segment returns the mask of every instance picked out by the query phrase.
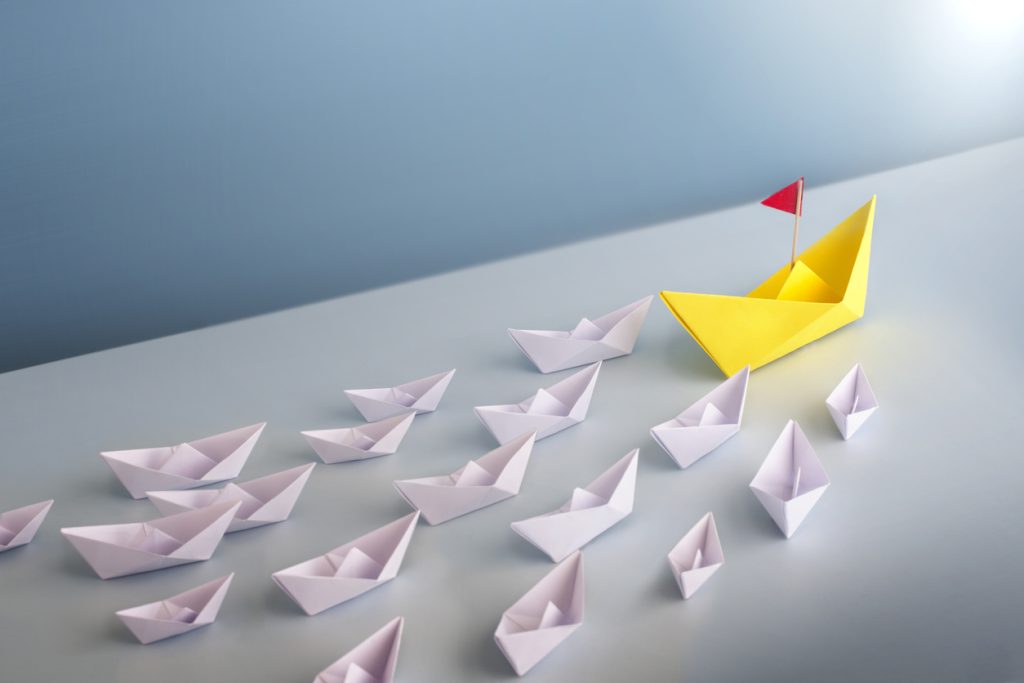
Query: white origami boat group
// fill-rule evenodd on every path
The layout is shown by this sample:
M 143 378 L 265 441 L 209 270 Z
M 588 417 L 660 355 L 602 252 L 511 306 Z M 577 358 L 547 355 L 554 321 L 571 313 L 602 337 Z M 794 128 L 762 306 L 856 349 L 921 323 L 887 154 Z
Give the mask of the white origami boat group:
M 448 475 L 394 481 L 395 489 L 416 511 L 330 551 L 274 573 L 272 579 L 307 615 L 314 615 L 377 588 L 397 576 L 421 515 L 433 526 L 518 495 L 535 442 L 580 422 L 586 417 L 603 360 L 631 353 L 653 297 L 648 297 L 594 320 L 584 318 L 570 332 L 509 329 L 512 338 L 543 374 L 582 365 L 588 366 L 517 404 L 477 406 L 475 412 L 501 445 Z M 108 452 L 100 454 L 134 499 L 147 497 L 164 516 L 145 522 L 63 528 L 61 532 L 102 580 L 210 559 L 225 534 L 283 521 L 290 515 L 315 466 L 309 464 L 217 489 L 197 488 L 237 477 L 266 425 L 261 423 L 173 446 Z M 584 487 L 575 488 L 565 503 L 553 511 L 511 523 L 513 530 L 559 564 L 503 613 L 493 637 L 517 675 L 524 675 L 580 627 L 585 614 L 582 547 L 633 513 L 639 453 L 635 448 Z M 436 410 L 454 374 L 454 370 L 391 387 L 345 391 L 368 423 L 354 427 L 301 432 L 324 463 L 357 461 L 396 453 L 416 415 Z M 795 533 L 831 483 L 820 460 L 799 425 L 790 419 L 749 485 L 752 491 L 787 539 Z M 741 428 L 750 372 L 749 366 L 720 384 L 675 417 L 650 429 L 653 438 L 680 468 L 688 468 L 736 434 Z M 235 574 L 230 574 L 176 595 L 115 613 L 139 641 L 146 644 L 199 629 L 215 621 Z M 399 616 L 321 672 L 314 683 L 392 683 L 405 620 Z M 724 564 L 724 553 L 713 513 L 707 512 L 667 553 L 668 563 L 683 598 L 690 599 Z M 843 439 L 851 438 L 877 409 L 878 403 L 861 365 L 855 365 L 825 401 Z M 52 499 L 0 514 L 0 552 L 30 543 L 51 507 Z

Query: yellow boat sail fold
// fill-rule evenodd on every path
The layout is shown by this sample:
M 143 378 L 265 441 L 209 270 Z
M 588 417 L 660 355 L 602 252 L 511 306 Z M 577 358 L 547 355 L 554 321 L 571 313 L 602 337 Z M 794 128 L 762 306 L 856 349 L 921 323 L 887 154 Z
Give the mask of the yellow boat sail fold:
M 748 365 L 753 369 L 763 366 L 862 317 L 864 313 L 876 198 L 873 198 L 800 255 L 792 267 L 788 263 L 746 296 L 734 296 L 663 291 L 660 297 L 683 326 L 725 374 L 731 376 Z

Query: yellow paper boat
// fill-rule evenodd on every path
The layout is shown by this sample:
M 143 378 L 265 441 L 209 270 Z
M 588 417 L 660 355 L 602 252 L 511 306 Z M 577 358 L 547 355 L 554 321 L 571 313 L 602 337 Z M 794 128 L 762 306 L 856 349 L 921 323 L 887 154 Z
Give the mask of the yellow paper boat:
M 731 376 L 748 365 L 754 370 L 863 317 L 865 305 L 876 198 L 873 198 L 800 255 L 792 268 L 788 263 L 746 296 L 734 296 L 663 291 L 660 296 L 677 319 L 725 374 Z

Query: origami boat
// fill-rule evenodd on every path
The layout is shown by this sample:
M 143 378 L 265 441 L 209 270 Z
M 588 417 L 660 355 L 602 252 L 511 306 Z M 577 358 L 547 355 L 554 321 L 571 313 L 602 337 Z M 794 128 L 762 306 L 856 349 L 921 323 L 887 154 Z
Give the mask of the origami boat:
M 802 430 L 794 420 L 789 420 L 750 485 L 752 491 L 786 537 L 790 539 L 829 486 L 829 479 L 816 453 Z
M 395 578 L 398 572 L 419 518 L 419 512 L 414 512 L 358 538 L 325 554 L 276 572 L 271 576 L 279 587 L 310 616 L 358 596 Z
M 392 620 L 318 675 L 313 683 L 393 683 L 404 623 L 404 619 L 399 617 Z
M 413 411 L 417 414 L 428 413 L 436 410 L 455 372 L 455 368 L 446 372 L 415 380 L 392 387 L 345 390 L 345 394 L 367 421 L 374 422 Z
M 395 453 L 400 445 L 415 417 L 415 411 L 399 415 L 356 427 L 336 429 L 304 431 L 301 433 L 323 462 L 330 464 L 367 459 Z
M 525 674 L 580 627 L 584 617 L 584 582 L 582 554 L 578 551 L 553 569 L 514 604 L 504 612 L 495 633 L 495 641 L 519 677 Z
M 742 419 L 750 370 L 749 366 L 722 383 L 673 419 L 657 425 L 651 429 L 651 435 L 655 440 L 680 468 L 686 468 L 721 445 L 739 431 Z
M 545 553 L 555 562 L 559 562 L 629 515 L 633 510 L 639 449 L 634 449 L 609 469 L 585 487 L 575 489 L 569 501 L 555 511 L 510 524 L 513 530 Z
M 234 575 L 233 573 L 171 597 L 143 605 L 119 611 L 115 614 L 142 644 L 147 644 L 189 632 L 211 624 L 215 621 Z
M 857 363 L 844 377 L 826 400 L 826 405 L 844 440 L 851 438 L 878 408 L 878 401 L 861 365 Z
M 537 367 L 542 373 L 548 373 L 627 355 L 631 353 L 649 309 L 653 296 L 649 296 L 594 320 L 584 318 L 570 331 L 508 329 L 508 333 L 523 352 Z
M 478 406 L 473 409 L 479 419 L 495 437 L 499 443 L 504 444 L 525 433 L 536 432 L 536 439 L 545 438 L 583 421 L 586 417 L 601 366 L 599 361 L 545 389 L 540 389 L 532 396 L 517 404 Z
M 394 485 L 399 493 L 411 506 L 419 510 L 430 525 L 436 525 L 518 495 L 535 440 L 535 434 L 531 433 L 519 437 L 495 449 L 448 475 L 395 481 Z
M 793 268 L 788 263 L 746 296 L 733 296 L 663 291 L 661 297 L 680 323 L 726 375 L 731 376 L 746 366 L 756 369 L 832 332 L 862 317 L 864 313 L 876 197 L 872 199 L 800 255 Z
M 227 534 L 283 521 L 288 518 L 315 465 L 311 463 L 238 484 L 230 483 L 218 490 L 152 491 L 147 493 L 149 499 L 164 516 L 190 510 L 204 508 L 221 502 L 239 502 L 240 506 L 227 529 Z
M 106 579 L 167 568 L 189 563 L 208 560 L 216 549 L 241 503 L 225 503 L 159 518 L 148 522 L 64 528 L 60 530 L 100 578 Z
M 709 512 L 693 527 L 687 532 L 668 554 L 668 560 L 674 576 L 684 599 L 689 599 L 724 563 L 724 556 L 713 514 Z
M 237 477 L 248 458 L 267 423 L 260 423 L 175 446 L 104 452 L 100 454 L 134 499 L 144 498 L 148 490 L 177 490 L 193 488 L 223 481 Z
M 52 506 L 54 501 L 51 499 L 5 512 L 0 515 L 0 552 L 2 552 L 25 545 L 31 542 Z

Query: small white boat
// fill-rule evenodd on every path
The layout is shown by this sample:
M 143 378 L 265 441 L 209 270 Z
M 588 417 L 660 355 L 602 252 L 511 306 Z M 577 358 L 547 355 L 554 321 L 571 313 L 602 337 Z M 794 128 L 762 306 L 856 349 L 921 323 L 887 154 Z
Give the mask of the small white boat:
M 851 438 L 878 408 L 878 401 L 860 363 L 857 363 L 844 377 L 826 400 L 826 405 L 834 421 L 844 440 Z
M 234 575 L 228 575 L 165 599 L 116 612 L 116 615 L 142 644 L 147 644 L 193 631 L 211 624 L 215 621 Z
M 584 579 L 582 554 L 577 551 L 553 569 L 532 588 L 504 612 L 495 633 L 495 641 L 517 675 L 521 676 L 525 674 L 579 628 L 584 619 Z
M 100 454 L 134 499 L 144 498 L 148 490 L 178 490 L 198 487 L 231 479 L 237 478 L 267 423 L 260 423 L 174 446 L 104 452 Z
M 479 419 L 495 437 L 499 443 L 504 444 L 525 433 L 537 432 L 537 439 L 545 438 L 583 421 L 586 417 L 601 366 L 601 362 L 597 362 L 545 389 L 540 389 L 532 396 L 516 404 L 479 406 L 474 409 Z
M 32 541 L 52 506 L 53 499 L 14 509 L 0 514 L 0 553 L 5 551 L 28 544 Z
M 686 468 L 721 445 L 740 431 L 750 371 L 749 366 L 726 380 L 674 418 L 651 428 L 651 435 L 655 440 L 680 468 Z
M 433 412 L 437 409 L 439 403 L 456 371 L 453 369 L 446 372 L 415 380 L 391 387 L 345 390 L 345 394 L 367 421 L 373 422 L 413 411 L 417 414 Z
M 684 599 L 691 598 L 724 563 L 724 556 L 713 514 L 709 512 L 698 521 L 668 553 L 668 560 L 674 576 Z
M 389 622 L 318 675 L 314 683 L 393 683 L 404 623 L 404 618 L 398 617 Z
M 489 452 L 478 459 L 469 461 L 465 466 L 448 475 L 394 481 L 394 485 L 399 493 L 411 506 L 422 512 L 424 518 L 430 525 L 436 525 L 518 495 L 536 436 L 531 433 L 522 436 Z
M 222 502 L 239 502 L 240 506 L 227 529 L 227 534 L 283 521 L 289 517 L 315 465 L 311 463 L 238 484 L 230 483 L 220 489 L 172 491 L 151 491 L 147 493 L 149 499 L 163 515 L 203 508 Z
M 213 554 L 240 505 L 239 502 L 225 502 L 200 509 L 163 517 L 147 522 L 62 528 L 61 532 L 75 548 L 100 578 L 104 579 L 157 570 L 194 562 L 208 560 Z
M 593 320 L 584 317 L 571 331 L 507 329 L 511 338 L 542 373 L 549 373 L 631 354 L 653 298 L 652 295 Z
M 786 537 L 790 539 L 829 486 L 829 479 L 819 459 L 809 441 L 795 420 L 789 420 L 750 485 L 752 491 Z
M 553 561 L 559 562 L 631 514 L 634 502 L 639 449 L 634 449 L 584 488 L 575 488 L 569 501 L 555 511 L 512 523 L 511 527 L 514 531 L 548 555 Z
M 349 428 L 303 431 L 302 434 L 324 463 L 331 464 L 361 460 L 394 454 L 398 449 L 415 417 L 415 411 L 358 426 Z
M 362 536 L 325 554 L 276 572 L 271 576 L 279 587 L 310 616 L 358 596 L 395 578 L 398 572 L 419 518 L 419 512 L 414 512 Z

